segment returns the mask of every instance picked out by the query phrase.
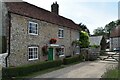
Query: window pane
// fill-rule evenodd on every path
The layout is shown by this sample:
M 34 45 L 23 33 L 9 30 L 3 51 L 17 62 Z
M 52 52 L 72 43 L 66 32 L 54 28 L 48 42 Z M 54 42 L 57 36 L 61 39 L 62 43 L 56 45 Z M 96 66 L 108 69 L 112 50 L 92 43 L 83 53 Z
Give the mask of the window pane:
M 38 32 L 38 27 L 37 23 L 29 23 L 29 33 L 32 33 L 37 34 L 38 33 L 37 30 Z
M 60 37 L 60 29 L 58 32 L 58 37 Z
M 34 57 L 35 58 L 37 58 L 37 52 L 35 52 Z
M 28 49 L 29 51 L 28 58 L 30 59 L 34 59 L 38 58 L 38 48 L 34 47 L 32 49 L 32 47 Z

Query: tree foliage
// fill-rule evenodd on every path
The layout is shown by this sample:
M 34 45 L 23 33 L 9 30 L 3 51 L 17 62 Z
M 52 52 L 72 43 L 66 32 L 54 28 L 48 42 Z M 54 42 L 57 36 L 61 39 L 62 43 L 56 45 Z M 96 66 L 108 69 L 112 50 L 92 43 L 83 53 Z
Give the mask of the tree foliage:
M 83 32 L 84 31 L 87 32 L 90 36 L 90 32 L 86 25 L 85 25 L 81 23 L 79 25 Z
M 98 35 L 104 35 L 105 33 L 105 31 L 103 27 L 99 27 L 93 31 L 94 35 L 100 36 Z
M 93 31 L 94 35 L 106 35 L 110 36 L 110 34 L 113 28 L 114 28 L 119 25 L 120 25 L 120 20 L 115 20 L 117 21 L 111 21 L 110 23 L 106 24 L 104 28 L 100 27 L 99 27 Z
M 105 26 L 105 29 L 106 33 L 110 33 L 111 30 L 115 27 L 116 27 L 116 22 L 113 21 L 111 22 Z
M 89 40 L 89 36 L 87 32 L 83 31 L 81 31 L 80 34 L 80 36 L 81 48 L 87 48 L 89 45 L 90 44 Z

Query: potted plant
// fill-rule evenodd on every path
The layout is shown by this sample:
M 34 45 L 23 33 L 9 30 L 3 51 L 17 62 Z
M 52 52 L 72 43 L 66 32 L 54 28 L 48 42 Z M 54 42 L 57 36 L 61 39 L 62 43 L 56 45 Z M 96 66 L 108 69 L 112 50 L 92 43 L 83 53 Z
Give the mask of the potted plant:
M 50 44 L 55 44 L 57 41 L 57 39 L 53 38 L 50 39 Z

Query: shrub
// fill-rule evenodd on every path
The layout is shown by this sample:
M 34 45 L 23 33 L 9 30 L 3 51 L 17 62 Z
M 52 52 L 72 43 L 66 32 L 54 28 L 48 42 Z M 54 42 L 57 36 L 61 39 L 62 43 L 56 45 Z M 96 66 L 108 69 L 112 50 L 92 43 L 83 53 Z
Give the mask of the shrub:
M 93 44 L 95 45 L 90 45 L 91 48 L 99 48 L 101 46 L 97 45 Z
M 63 60 L 63 64 L 67 65 L 68 64 L 74 63 L 75 62 L 82 61 L 83 57 L 82 55 L 78 55 L 80 56 L 75 56 L 67 58 L 64 58 Z
M 58 66 L 62 65 L 62 61 L 60 60 L 55 60 L 57 61 L 52 61 L 42 62 L 34 64 L 22 66 L 21 67 L 9 68 L 3 68 L 2 70 L 2 74 L 3 78 L 8 78 L 22 76 L 28 75 L 33 73 L 36 72 L 50 68 L 54 67 L 58 67 Z

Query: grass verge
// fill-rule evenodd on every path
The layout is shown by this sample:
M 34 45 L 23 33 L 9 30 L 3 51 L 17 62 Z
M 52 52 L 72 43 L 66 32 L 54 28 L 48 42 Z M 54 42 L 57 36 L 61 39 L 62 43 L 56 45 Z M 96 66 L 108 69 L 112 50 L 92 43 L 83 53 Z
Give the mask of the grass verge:
M 120 78 L 120 70 L 119 70 L 116 68 L 112 69 L 108 69 L 104 74 L 102 77 L 103 78 Z

